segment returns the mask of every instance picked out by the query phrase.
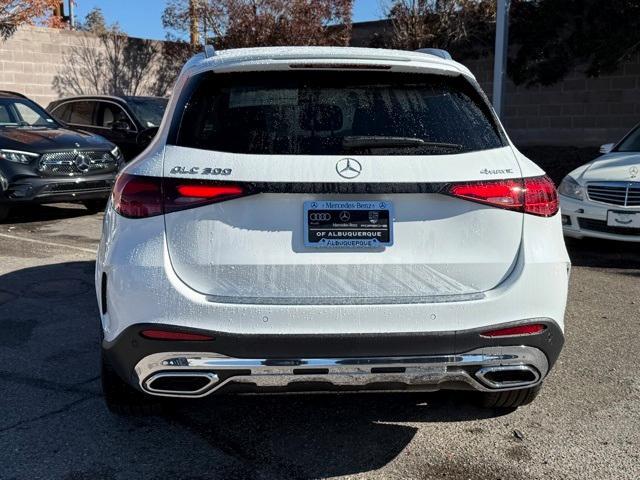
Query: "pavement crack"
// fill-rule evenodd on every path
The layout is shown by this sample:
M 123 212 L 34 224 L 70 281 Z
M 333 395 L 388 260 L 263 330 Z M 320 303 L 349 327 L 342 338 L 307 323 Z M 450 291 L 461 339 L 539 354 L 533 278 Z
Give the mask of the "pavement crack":
M 17 422 L 9 426 L 0 429 L 0 433 L 3 433 L 25 425 L 57 415 L 68 411 L 75 406 L 88 400 L 94 399 L 96 397 L 93 395 L 87 396 L 69 403 L 56 410 L 51 411 L 38 416 L 23 420 Z
M 101 377 L 102 376 L 98 375 L 88 379 L 74 384 L 74 386 L 87 385 L 85 384 L 91 383 L 101 378 Z
M 98 377 L 93 377 L 87 380 L 71 385 L 67 385 L 49 380 L 22 375 L 13 372 L 9 372 L 0 370 L 0 380 L 16 383 L 29 386 L 63 393 L 90 394 L 91 392 L 85 389 L 77 387 L 95 381 Z M 100 396 L 99 394 L 93 394 L 94 398 Z

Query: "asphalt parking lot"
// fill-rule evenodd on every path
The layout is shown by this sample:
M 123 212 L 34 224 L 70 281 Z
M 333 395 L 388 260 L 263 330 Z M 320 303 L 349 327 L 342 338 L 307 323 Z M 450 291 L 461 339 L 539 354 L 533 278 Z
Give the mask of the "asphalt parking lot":
M 190 402 L 166 417 L 124 418 L 111 415 L 102 404 L 99 381 L 98 315 L 93 288 L 94 252 L 98 243 L 102 215 L 88 215 L 80 205 L 34 207 L 16 211 L 0 231 L 0 479 L 99 479 L 320 478 L 324 477 L 442 479 L 639 479 L 640 469 L 640 247 L 606 242 L 582 242 L 570 244 L 573 269 L 567 317 L 567 341 L 564 351 L 538 399 L 531 405 L 508 413 L 475 408 L 466 394 L 441 393 L 433 394 L 327 395 L 214 398 Z

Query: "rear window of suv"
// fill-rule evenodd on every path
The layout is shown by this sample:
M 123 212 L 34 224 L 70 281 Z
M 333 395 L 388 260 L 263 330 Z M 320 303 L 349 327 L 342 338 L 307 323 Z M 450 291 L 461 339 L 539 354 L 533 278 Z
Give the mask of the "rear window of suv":
M 185 90 L 176 111 L 183 113 L 175 121 L 170 143 L 191 148 L 246 154 L 341 155 L 355 154 L 388 155 L 426 155 L 459 153 L 497 148 L 504 145 L 504 141 L 485 101 L 463 77 L 383 72 L 304 71 L 215 74 L 208 72 L 195 77 Z

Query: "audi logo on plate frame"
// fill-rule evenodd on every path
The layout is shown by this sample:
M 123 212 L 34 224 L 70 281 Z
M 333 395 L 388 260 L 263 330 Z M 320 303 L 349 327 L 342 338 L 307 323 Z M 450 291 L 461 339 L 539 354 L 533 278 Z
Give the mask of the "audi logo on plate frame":
M 327 221 L 331 220 L 332 217 L 330 213 L 326 212 L 314 212 L 309 214 L 309 220 L 314 221 Z

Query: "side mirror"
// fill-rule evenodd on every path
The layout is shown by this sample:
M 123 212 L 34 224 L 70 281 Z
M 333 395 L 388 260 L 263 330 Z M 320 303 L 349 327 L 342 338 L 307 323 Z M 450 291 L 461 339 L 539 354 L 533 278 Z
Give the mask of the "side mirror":
M 128 122 L 124 121 L 120 120 L 122 121 L 117 121 L 113 122 L 112 126 L 112 130 L 115 131 L 121 132 L 125 132 L 130 130 L 130 126 Z
M 605 154 L 610 153 L 615 145 L 614 143 L 608 143 L 600 146 L 599 152 L 602 154 Z

